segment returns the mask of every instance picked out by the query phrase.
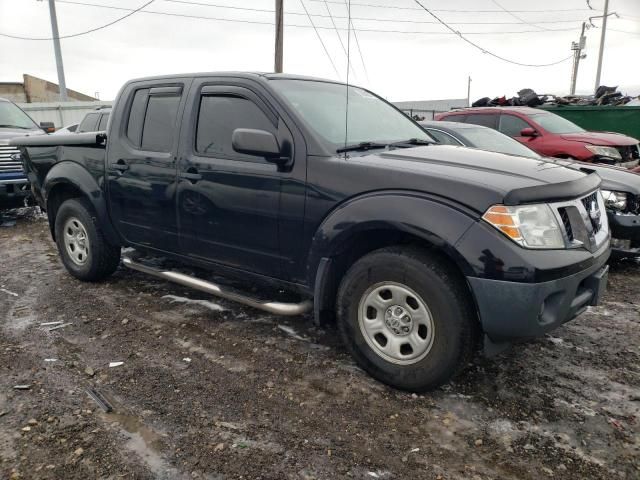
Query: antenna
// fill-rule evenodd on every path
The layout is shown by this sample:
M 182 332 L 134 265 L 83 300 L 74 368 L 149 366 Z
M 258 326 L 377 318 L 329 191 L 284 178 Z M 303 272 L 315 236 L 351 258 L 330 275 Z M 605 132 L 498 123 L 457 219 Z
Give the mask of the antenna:
M 345 137 L 344 146 L 347 147 L 348 133 L 348 120 L 349 98 L 349 79 L 350 57 L 350 44 L 351 22 L 351 0 L 348 0 L 347 9 L 348 9 L 347 34 L 348 34 L 347 41 L 347 58 L 346 81 L 346 97 L 345 120 Z M 345 158 L 347 158 L 347 153 L 345 150 Z

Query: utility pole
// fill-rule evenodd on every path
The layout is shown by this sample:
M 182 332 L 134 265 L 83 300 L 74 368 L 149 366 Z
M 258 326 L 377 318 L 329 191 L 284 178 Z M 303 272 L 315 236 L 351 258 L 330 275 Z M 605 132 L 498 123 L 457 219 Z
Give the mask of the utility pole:
M 598 60 L 594 92 L 597 90 L 600 85 L 601 74 L 604 49 L 606 32 L 607 23 L 608 15 L 609 0 L 605 0 L 604 9 L 602 28 Z
M 277 73 L 283 73 L 283 0 L 275 0 L 275 26 L 276 30 L 275 35 L 275 54 L 274 71 Z
M 63 101 L 67 101 L 67 94 L 61 50 L 55 5 L 55 0 L 49 0 L 49 6 L 51 22 L 52 36 L 53 38 L 58 80 L 60 99 Z
M 570 95 L 575 95 L 576 85 L 577 79 L 580 60 L 586 57 L 582 52 L 586 45 L 586 38 L 584 34 L 586 25 L 586 22 L 583 22 L 580 37 L 578 42 L 572 42 L 571 48 L 574 52 L 573 64 L 572 69 L 570 91 Z

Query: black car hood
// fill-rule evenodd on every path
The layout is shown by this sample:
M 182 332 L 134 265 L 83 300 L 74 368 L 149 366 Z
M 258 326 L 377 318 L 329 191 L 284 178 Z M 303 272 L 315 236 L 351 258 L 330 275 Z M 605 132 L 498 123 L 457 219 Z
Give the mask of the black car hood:
M 392 150 L 350 158 L 349 162 L 358 162 L 370 169 L 381 169 L 389 171 L 384 178 L 390 187 L 401 186 L 418 189 L 446 197 L 476 208 L 483 208 L 496 203 L 514 204 L 563 200 L 583 196 L 599 187 L 600 179 L 597 175 L 541 160 L 532 159 L 462 147 L 443 145 L 430 146 Z

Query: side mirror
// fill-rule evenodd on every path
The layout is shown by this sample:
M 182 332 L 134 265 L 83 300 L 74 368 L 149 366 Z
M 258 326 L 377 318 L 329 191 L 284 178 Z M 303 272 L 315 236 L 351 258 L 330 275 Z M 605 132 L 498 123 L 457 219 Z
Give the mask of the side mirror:
M 540 135 L 538 133 L 534 128 L 528 127 L 525 128 L 520 131 L 520 136 L 525 137 L 536 137 Z
M 53 122 L 40 122 L 39 127 L 47 133 L 51 133 L 55 132 L 55 126 Z
M 233 131 L 232 138 L 232 147 L 236 152 L 251 155 L 264 157 L 268 160 L 278 163 L 281 159 L 281 150 L 276 138 L 272 133 L 263 130 L 239 128 Z

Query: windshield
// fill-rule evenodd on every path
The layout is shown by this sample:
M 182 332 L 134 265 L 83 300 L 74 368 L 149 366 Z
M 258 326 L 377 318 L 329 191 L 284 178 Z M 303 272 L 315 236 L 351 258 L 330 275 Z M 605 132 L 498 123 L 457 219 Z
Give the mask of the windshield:
M 542 128 L 551 133 L 556 134 L 578 133 L 586 131 L 572 122 L 564 118 L 552 113 L 539 113 L 529 115 L 533 121 L 538 123 Z
M 39 128 L 31 118 L 17 106 L 10 102 L 0 101 L 0 128 L 11 128 L 28 129 L 30 130 Z
M 345 130 L 346 99 L 347 89 L 346 85 L 315 81 L 289 80 L 277 80 L 272 82 L 274 89 L 284 96 L 303 119 L 316 133 L 336 147 L 357 144 L 361 142 L 389 143 L 412 139 L 434 142 L 430 136 L 405 115 L 384 101 L 367 91 L 350 85 L 348 99 L 348 128 Z
M 487 128 L 463 128 L 459 133 L 477 148 L 490 151 L 533 158 L 541 158 L 537 153 L 508 136 L 501 133 L 495 130 Z

